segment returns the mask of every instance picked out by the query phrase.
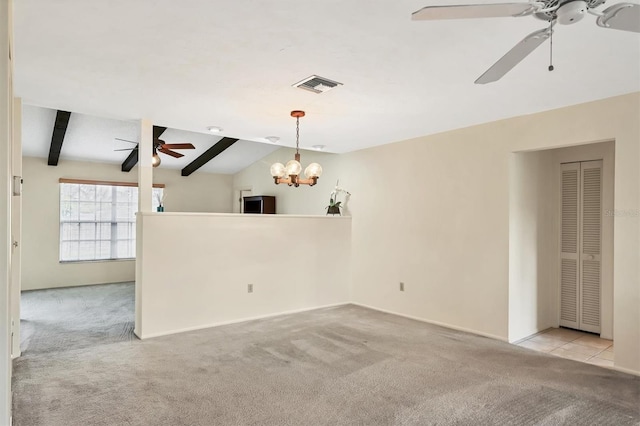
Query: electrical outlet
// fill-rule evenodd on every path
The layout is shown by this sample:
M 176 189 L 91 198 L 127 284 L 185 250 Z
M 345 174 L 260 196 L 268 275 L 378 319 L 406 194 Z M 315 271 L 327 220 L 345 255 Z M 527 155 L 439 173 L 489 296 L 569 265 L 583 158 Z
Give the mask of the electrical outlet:
M 247 291 L 248 289 L 248 293 L 253 293 L 253 284 L 248 284 Z
M 405 291 L 405 287 L 404 282 L 400 282 L 399 285 L 399 287 L 400 291 L 404 292 Z

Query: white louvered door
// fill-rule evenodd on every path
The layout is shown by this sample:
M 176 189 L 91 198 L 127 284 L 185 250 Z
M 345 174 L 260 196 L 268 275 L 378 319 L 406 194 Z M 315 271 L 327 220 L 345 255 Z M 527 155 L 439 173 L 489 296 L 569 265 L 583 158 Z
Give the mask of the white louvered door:
M 601 251 L 602 185 L 602 160 L 577 163 L 562 164 L 561 191 L 562 195 L 561 226 L 560 294 L 560 325 L 600 334 L 601 298 Z
M 579 247 L 579 223 L 580 163 L 561 164 L 561 190 L 562 194 L 561 207 L 561 260 L 560 268 L 561 272 L 560 281 L 560 325 L 577 329 L 579 328 Z

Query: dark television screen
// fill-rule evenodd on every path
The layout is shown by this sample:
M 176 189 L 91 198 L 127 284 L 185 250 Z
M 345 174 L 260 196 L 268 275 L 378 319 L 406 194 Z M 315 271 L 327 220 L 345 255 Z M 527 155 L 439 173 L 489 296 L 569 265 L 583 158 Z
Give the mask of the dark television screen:
M 244 213 L 254 213 L 258 214 L 262 213 L 261 205 L 262 201 L 260 200 L 245 200 L 244 209 Z

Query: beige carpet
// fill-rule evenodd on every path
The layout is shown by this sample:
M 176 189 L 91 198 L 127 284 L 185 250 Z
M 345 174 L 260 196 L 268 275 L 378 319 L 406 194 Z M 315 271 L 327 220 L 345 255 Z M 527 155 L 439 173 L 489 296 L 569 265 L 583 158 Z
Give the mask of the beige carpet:
M 132 310 L 120 309 L 128 303 L 132 308 L 131 285 L 68 289 L 69 300 L 61 289 L 54 293 L 32 292 L 24 311 L 32 330 L 24 356 L 14 362 L 14 413 L 16 426 L 59 425 L 330 425 L 527 425 L 531 424 L 612 425 L 640 425 L 640 378 L 532 351 L 497 341 L 352 306 L 331 308 L 141 341 L 128 339 L 128 334 L 119 334 L 132 319 Z M 97 322 L 102 341 L 87 328 Z M 54 309 L 64 306 L 62 319 L 56 323 Z M 85 321 L 92 316 L 100 321 Z

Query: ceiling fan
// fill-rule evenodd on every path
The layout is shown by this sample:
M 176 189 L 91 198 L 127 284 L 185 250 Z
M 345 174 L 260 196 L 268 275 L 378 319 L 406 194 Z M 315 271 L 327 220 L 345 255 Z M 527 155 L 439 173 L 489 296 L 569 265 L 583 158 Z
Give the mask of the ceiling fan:
M 158 152 L 177 158 L 183 157 L 184 154 L 173 151 L 175 149 L 195 149 L 194 145 L 190 143 L 178 143 L 168 144 L 159 138 L 166 129 L 166 127 L 153 126 L 153 158 L 152 163 L 153 167 L 157 167 L 161 161 L 157 153 Z M 138 150 L 138 143 L 136 142 L 119 138 L 115 138 L 116 140 L 136 144 L 134 148 L 117 149 L 113 151 L 127 151 Z
M 435 20 L 531 16 L 549 22 L 548 27 L 536 31 L 525 37 L 475 81 L 476 84 L 484 84 L 496 81 L 500 79 L 546 40 L 552 38 L 553 28 L 556 24 L 567 25 L 578 23 L 587 13 L 597 16 L 596 24 L 601 27 L 640 33 L 640 5 L 629 3 L 619 3 L 611 6 L 600 12 L 593 9 L 604 4 L 606 0 L 544 0 L 525 3 L 510 3 L 442 6 L 427 6 L 413 13 L 412 20 Z M 553 65 L 549 65 L 549 71 L 553 71 Z

